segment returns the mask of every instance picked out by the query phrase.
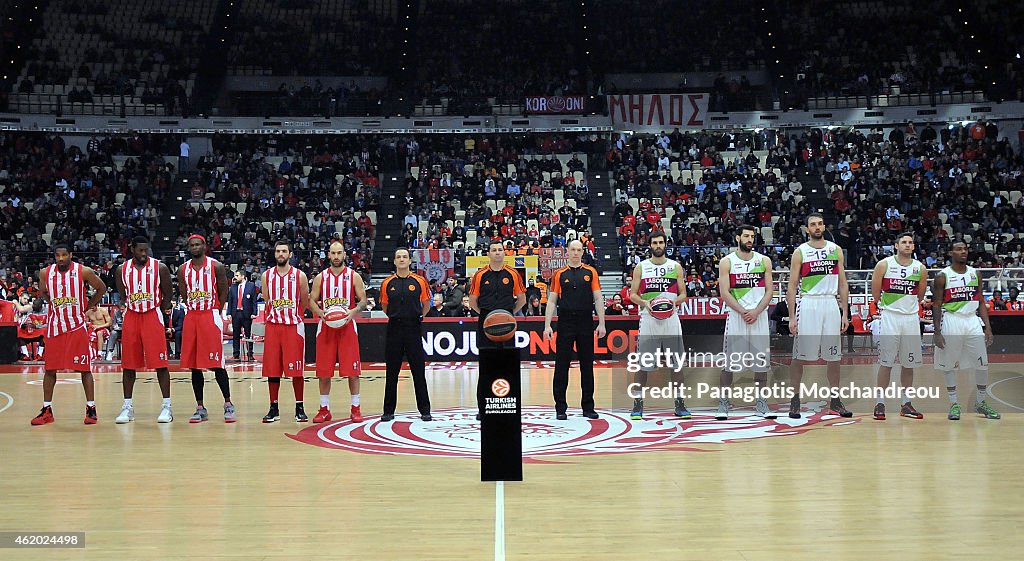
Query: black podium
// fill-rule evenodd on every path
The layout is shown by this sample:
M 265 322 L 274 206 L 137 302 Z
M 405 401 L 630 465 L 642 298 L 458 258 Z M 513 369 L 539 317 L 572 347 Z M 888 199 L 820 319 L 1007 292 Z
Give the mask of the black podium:
M 506 348 L 480 348 L 478 394 L 482 410 L 481 425 L 481 481 L 523 481 L 522 458 L 522 438 L 520 362 L 520 350 L 514 347 Z

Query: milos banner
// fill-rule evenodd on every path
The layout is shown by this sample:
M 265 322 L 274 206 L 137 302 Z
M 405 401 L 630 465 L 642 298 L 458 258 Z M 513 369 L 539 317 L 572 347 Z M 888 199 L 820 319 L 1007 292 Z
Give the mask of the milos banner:
M 608 108 L 614 129 L 656 133 L 662 131 L 669 132 L 676 128 L 705 128 L 707 121 L 709 93 L 681 93 L 679 94 L 625 94 L 608 96 Z

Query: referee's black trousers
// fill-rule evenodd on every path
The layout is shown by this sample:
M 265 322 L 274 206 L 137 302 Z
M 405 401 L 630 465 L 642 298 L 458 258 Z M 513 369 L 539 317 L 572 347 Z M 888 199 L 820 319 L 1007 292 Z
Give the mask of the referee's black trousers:
M 383 413 L 394 415 L 397 403 L 397 387 L 400 370 L 404 359 L 408 361 L 412 375 L 418 409 L 421 415 L 429 414 L 431 410 L 425 376 L 425 355 L 423 350 L 421 334 L 421 323 L 419 319 L 407 319 L 391 318 L 387 324 L 385 346 L 386 380 L 384 396 Z
M 565 313 L 559 312 L 557 324 L 556 353 L 553 386 L 553 390 L 556 412 L 563 413 L 567 410 L 566 394 L 568 385 L 570 364 L 572 359 L 574 343 L 580 365 L 582 394 L 581 405 L 583 412 L 594 411 L 594 340 L 595 328 L 591 313 Z

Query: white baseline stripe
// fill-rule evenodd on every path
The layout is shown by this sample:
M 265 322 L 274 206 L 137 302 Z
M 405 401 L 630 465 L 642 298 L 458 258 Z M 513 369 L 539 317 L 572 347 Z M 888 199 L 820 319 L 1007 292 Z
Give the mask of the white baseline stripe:
M 499 480 L 496 484 L 495 530 L 495 538 L 494 557 L 495 561 L 505 561 L 505 542 L 504 519 L 504 482 Z
M 1024 408 L 1016 405 L 1011 404 L 1001 399 L 994 395 L 993 391 L 994 387 L 1001 383 L 1022 378 L 1024 378 L 1024 375 L 1019 375 L 1013 377 L 1002 379 L 988 385 L 988 390 L 989 396 L 995 400 L 1008 407 L 1022 411 L 1024 411 Z

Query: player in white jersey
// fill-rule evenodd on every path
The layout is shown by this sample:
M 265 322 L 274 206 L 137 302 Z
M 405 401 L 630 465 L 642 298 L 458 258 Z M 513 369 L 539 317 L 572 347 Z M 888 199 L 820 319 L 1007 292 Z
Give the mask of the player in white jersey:
M 975 411 L 990 419 L 1000 419 L 1000 414 L 987 404 L 988 366 L 987 346 L 991 345 L 993 338 L 988 311 L 980 285 L 980 277 L 976 269 L 967 265 L 968 248 L 964 241 L 955 241 L 948 253 L 952 264 L 938 273 L 933 284 L 934 338 L 936 348 L 934 362 L 936 370 L 943 372 L 951 405 L 948 416 L 948 420 L 960 420 L 961 408 L 958 401 L 954 368 L 962 370 L 975 369 L 977 393 Z
M 54 248 L 55 264 L 39 271 L 39 284 L 41 291 L 41 299 L 49 301 L 45 339 L 43 391 L 43 406 L 39 414 L 31 421 L 32 426 L 53 423 L 52 402 L 57 370 L 72 370 L 80 372 L 87 403 L 84 424 L 96 424 L 98 420 L 94 398 L 94 382 L 91 371 L 92 355 L 86 316 L 86 311 L 95 309 L 108 289 L 91 269 L 73 261 L 69 244 L 57 243 Z M 93 293 L 86 303 L 86 284 L 92 287 Z
M 904 232 L 896 240 L 896 254 L 879 261 L 874 268 L 872 279 L 872 295 L 880 312 L 879 355 L 877 386 L 883 389 L 890 384 L 892 368 L 898 363 L 901 367 L 901 385 L 904 389 L 912 387 L 915 369 L 923 365 L 922 355 L 922 340 L 919 317 L 920 305 L 927 288 L 928 274 L 924 265 L 913 257 L 915 247 L 914 234 Z M 923 415 L 915 409 L 907 395 L 902 395 L 900 416 L 922 420 Z M 886 420 L 884 397 L 879 395 L 873 413 L 874 420 Z
M 721 297 L 728 307 L 723 347 L 726 363 L 720 375 L 721 388 L 731 388 L 734 374 L 748 367 L 754 372 L 755 385 L 762 389 L 766 384 L 770 363 L 770 338 L 768 316 L 766 312 L 773 296 L 772 263 L 769 258 L 753 250 L 757 231 L 752 225 L 742 224 L 736 230 L 737 250 L 722 258 L 719 264 L 719 277 Z M 764 397 L 757 397 L 755 405 L 755 414 L 765 418 L 775 418 Z M 729 401 L 726 395 L 719 399 L 716 420 L 728 420 Z
M 791 400 L 789 418 L 800 418 L 800 389 L 804 364 L 822 359 L 827 362 L 827 379 L 832 389 L 837 389 L 840 381 L 840 361 L 842 357 L 841 335 L 849 326 L 848 304 L 849 292 L 845 271 L 843 250 L 833 242 L 824 239 L 825 225 L 823 215 L 813 212 L 807 216 L 807 231 L 810 239 L 796 248 L 792 256 L 787 295 L 790 317 L 790 332 L 794 336 L 791 381 L 793 391 L 797 392 Z M 853 417 L 837 396 L 830 399 L 829 413 L 844 417 Z
M 230 387 L 223 354 L 223 323 L 219 310 L 221 304 L 226 302 L 228 293 L 228 278 L 223 264 L 207 256 L 207 242 L 203 236 L 195 234 L 188 238 L 187 247 L 191 258 L 180 266 L 177 273 L 179 292 L 186 308 L 182 331 L 180 367 L 191 370 L 193 388 L 197 403 L 197 410 L 188 421 L 194 424 L 208 421 L 208 411 L 204 404 L 204 392 L 205 380 L 203 369 L 211 369 L 224 398 L 224 419 L 228 424 L 236 421 L 235 407 L 230 399 Z
M 634 383 L 640 388 L 647 388 L 648 372 L 667 367 L 671 372 L 673 386 L 683 388 L 684 377 L 681 364 L 663 360 L 661 365 L 642 360 L 659 356 L 686 356 L 678 312 L 662 320 L 652 315 L 651 302 L 656 299 L 670 299 L 676 308 L 687 299 L 684 274 L 679 263 L 666 257 L 666 235 L 662 232 L 653 232 L 650 237 L 651 257 L 634 267 L 629 299 L 640 308 L 638 344 L 639 354 L 642 358 L 639 370 L 635 374 Z M 675 398 L 674 411 L 676 416 L 685 419 L 692 418 L 681 396 Z M 632 420 L 643 420 L 644 401 L 642 397 L 635 398 L 631 416 Z

